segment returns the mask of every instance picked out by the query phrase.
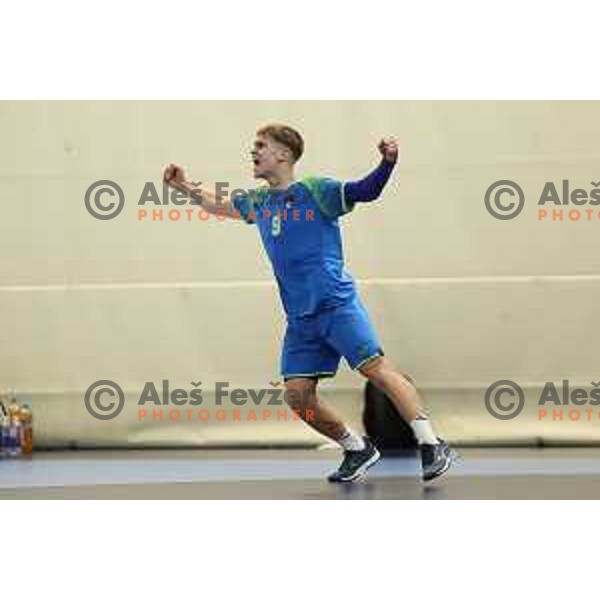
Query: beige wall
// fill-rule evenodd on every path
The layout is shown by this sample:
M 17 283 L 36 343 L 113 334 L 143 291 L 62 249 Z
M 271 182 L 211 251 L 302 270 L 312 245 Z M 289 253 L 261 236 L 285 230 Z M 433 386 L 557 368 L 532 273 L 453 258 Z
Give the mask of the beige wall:
M 537 222 L 535 201 L 546 181 L 572 180 L 574 186 L 590 189 L 590 182 L 600 180 L 600 103 L 584 102 L 197 102 L 0 102 L 0 199 L 2 203 L 0 273 L 0 387 L 15 387 L 34 397 L 39 438 L 44 443 L 207 443 L 304 442 L 318 439 L 298 423 L 150 424 L 136 421 L 136 402 L 145 382 L 166 379 L 189 390 L 191 381 L 202 380 L 208 409 L 213 382 L 227 380 L 234 386 L 265 386 L 276 377 L 283 318 L 257 232 L 242 223 L 138 222 L 135 204 L 146 181 L 160 182 L 161 165 L 171 160 L 188 165 L 195 178 L 251 186 L 248 152 L 256 125 L 271 121 L 286 121 L 302 130 L 308 147 L 300 171 L 350 178 L 363 174 L 378 160 L 375 147 L 380 135 L 396 134 L 402 142 L 402 165 L 378 204 L 360 207 L 343 222 L 348 266 L 358 280 L 389 355 L 404 369 L 414 374 L 427 396 L 442 433 L 452 440 L 475 441 L 551 439 L 571 441 L 600 439 L 600 418 L 591 423 L 544 423 L 535 418 L 540 383 L 567 378 L 584 387 L 600 379 L 600 363 L 596 340 L 600 270 L 599 218 L 592 222 Z M 487 385 L 499 379 L 513 379 L 528 389 L 526 411 L 513 421 L 497 421 L 486 413 L 482 400 Z M 126 410 L 116 420 L 94 421 L 83 408 L 83 392 L 97 379 L 113 379 L 127 391 Z M 528 200 L 522 214 L 512 221 L 497 221 L 486 212 L 482 198 L 489 184 L 500 179 L 515 179 L 524 189 Z M 103 178 L 117 181 L 126 193 L 125 209 L 115 220 L 99 221 L 89 216 L 82 201 L 88 185 Z M 355 423 L 360 416 L 360 380 L 344 367 L 341 377 L 325 385 L 325 393 Z

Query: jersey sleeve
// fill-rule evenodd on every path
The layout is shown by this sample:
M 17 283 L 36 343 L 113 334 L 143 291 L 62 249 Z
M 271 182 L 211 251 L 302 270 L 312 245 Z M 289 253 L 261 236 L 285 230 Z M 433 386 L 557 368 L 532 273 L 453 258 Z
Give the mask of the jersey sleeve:
M 354 202 L 352 202 L 346 197 L 343 182 L 331 178 L 317 177 L 307 177 L 300 182 L 308 188 L 322 213 L 326 216 L 333 219 L 348 213 L 354 208 Z
M 259 189 L 245 191 L 236 193 L 232 198 L 232 203 L 235 210 L 239 212 L 242 219 L 249 224 L 255 224 L 257 219 L 257 213 L 261 208 L 261 204 L 264 197 L 263 190 Z

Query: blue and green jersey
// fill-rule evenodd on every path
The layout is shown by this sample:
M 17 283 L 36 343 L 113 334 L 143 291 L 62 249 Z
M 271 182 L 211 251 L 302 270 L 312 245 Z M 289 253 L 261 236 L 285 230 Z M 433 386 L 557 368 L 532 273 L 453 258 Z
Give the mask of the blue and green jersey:
M 356 292 L 353 278 L 345 271 L 339 217 L 351 211 L 355 204 L 346 197 L 344 183 L 333 179 L 318 177 L 307 177 L 290 185 L 285 191 L 263 188 L 236 195 L 233 199 L 234 207 L 246 221 L 257 225 L 267 254 L 271 262 L 278 285 L 283 306 L 289 318 L 308 316 L 339 306 L 352 299 Z

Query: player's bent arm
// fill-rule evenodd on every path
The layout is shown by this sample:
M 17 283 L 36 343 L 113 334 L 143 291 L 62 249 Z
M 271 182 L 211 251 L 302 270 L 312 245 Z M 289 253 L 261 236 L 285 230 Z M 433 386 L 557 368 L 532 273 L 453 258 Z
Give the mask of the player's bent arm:
M 171 187 L 187 195 L 192 201 L 192 203 L 200 206 L 210 213 L 232 217 L 236 216 L 232 203 L 227 194 L 223 194 L 217 195 L 216 191 L 207 186 L 193 183 L 187 180 L 184 169 L 180 165 L 170 164 L 163 169 L 163 180 Z
M 227 194 L 223 194 L 217 195 L 215 190 L 204 185 L 197 186 L 190 182 L 185 181 L 181 182 L 170 182 L 170 185 L 181 191 L 191 198 L 194 203 L 200 206 L 209 213 L 214 214 L 225 215 L 229 217 L 235 216 L 233 203 Z
M 399 158 L 400 152 L 397 140 L 392 137 L 381 139 L 378 148 L 382 158 L 378 167 L 362 179 L 357 181 L 347 182 L 344 186 L 345 199 L 352 204 L 359 202 L 370 202 L 378 198 L 381 194 L 390 177 Z
M 344 183 L 344 190 L 345 198 L 351 203 L 366 202 L 370 202 L 377 199 L 381 194 L 390 177 L 396 163 L 385 160 L 382 160 L 380 164 L 370 173 L 365 177 L 359 180 Z

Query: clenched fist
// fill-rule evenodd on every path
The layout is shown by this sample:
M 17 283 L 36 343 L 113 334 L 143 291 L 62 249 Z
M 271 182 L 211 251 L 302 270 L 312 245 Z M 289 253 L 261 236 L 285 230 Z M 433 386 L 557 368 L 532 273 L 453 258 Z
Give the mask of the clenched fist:
M 185 171 L 181 166 L 173 164 L 168 164 L 165 168 L 163 172 L 163 178 L 166 183 L 173 187 L 177 187 L 177 185 L 186 182 Z
M 398 144 L 396 139 L 392 137 L 382 139 L 378 146 L 378 148 L 382 156 L 385 161 L 393 163 L 397 162 L 399 155 L 399 149 Z

